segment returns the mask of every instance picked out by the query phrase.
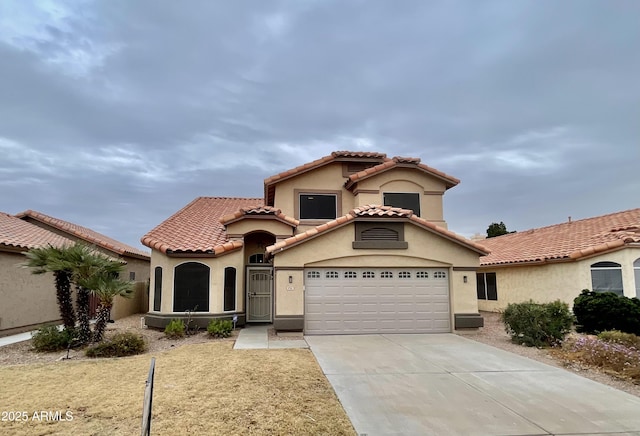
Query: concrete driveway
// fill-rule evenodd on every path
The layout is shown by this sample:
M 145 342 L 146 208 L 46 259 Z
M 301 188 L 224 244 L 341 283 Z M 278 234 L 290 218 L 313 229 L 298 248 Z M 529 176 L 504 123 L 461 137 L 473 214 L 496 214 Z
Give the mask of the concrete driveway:
M 553 367 L 452 334 L 422 335 L 397 335 L 318 336 L 305 336 L 306 340 L 338 396 L 359 435 L 381 435 L 600 435 L 614 433 L 618 435 L 640 435 L 640 398 L 578 376 L 565 370 Z

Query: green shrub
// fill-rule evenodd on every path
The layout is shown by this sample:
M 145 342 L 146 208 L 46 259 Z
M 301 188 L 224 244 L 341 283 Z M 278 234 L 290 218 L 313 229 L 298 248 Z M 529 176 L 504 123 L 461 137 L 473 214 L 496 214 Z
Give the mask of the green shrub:
M 146 349 L 146 345 L 142 336 L 131 332 L 123 332 L 115 335 L 110 339 L 90 347 L 85 352 L 88 357 L 121 357 L 134 355 L 143 353 Z
M 614 330 L 612 331 L 606 331 L 598 334 L 598 338 L 603 341 L 608 342 L 620 344 L 630 348 L 632 347 L 640 351 L 640 337 L 634 334 L 621 332 L 621 331 Z
M 38 329 L 36 332 L 32 333 L 32 344 L 35 349 L 40 352 L 49 352 L 58 351 L 66 349 L 69 345 L 74 340 L 76 333 L 74 329 L 68 329 L 60 330 L 56 325 L 47 325 Z
M 523 303 L 509 304 L 502 315 L 502 319 L 505 324 L 505 328 L 514 343 L 518 343 L 530 346 L 543 347 L 555 345 L 562 341 L 569 332 L 573 323 L 573 318 L 566 303 L 558 301 L 542 304 L 531 301 Z
M 184 321 L 181 319 L 172 319 L 166 327 L 164 332 L 167 337 L 171 339 L 177 339 L 181 338 L 185 336 L 185 331 L 186 327 Z
M 577 320 L 577 331 L 596 334 L 604 331 L 615 330 L 640 335 L 640 301 L 636 298 L 629 298 L 610 292 L 598 292 L 590 291 L 585 289 L 574 301 L 573 311 Z
M 217 320 L 213 319 L 215 320 L 211 320 L 207 327 L 207 330 L 211 336 L 216 337 L 225 338 L 230 336 L 233 328 L 233 323 L 229 320 Z

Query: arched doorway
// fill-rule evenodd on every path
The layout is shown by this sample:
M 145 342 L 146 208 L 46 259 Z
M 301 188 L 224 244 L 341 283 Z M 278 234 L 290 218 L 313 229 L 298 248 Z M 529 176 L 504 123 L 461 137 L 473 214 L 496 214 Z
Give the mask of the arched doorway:
M 273 267 L 271 263 L 266 260 L 266 247 L 275 243 L 275 236 L 269 233 L 263 232 L 255 232 L 244 236 L 244 245 L 246 278 L 245 282 L 246 298 L 246 322 L 272 322 L 273 318 Z

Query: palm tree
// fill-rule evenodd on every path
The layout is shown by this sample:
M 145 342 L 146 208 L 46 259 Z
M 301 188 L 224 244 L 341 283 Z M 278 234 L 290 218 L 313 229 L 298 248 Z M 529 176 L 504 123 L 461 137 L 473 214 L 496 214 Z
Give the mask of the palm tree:
M 134 294 L 133 289 L 133 282 L 121 280 L 108 272 L 97 275 L 81 283 L 83 287 L 90 289 L 98 297 L 100 302 L 98 308 L 97 319 L 94 330 L 93 342 L 101 342 L 104 338 L 104 332 L 110 317 L 110 313 L 114 300 L 116 296 L 121 296 L 125 298 L 132 298 Z
M 77 242 L 64 253 L 64 263 L 72 271 L 71 280 L 76 286 L 77 298 L 78 332 L 79 340 L 83 343 L 90 342 L 91 336 L 89 309 L 89 301 L 91 289 L 86 286 L 98 277 L 103 277 L 109 275 L 116 277 L 123 268 L 123 264 L 109 257 L 86 245 Z
M 71 271 L 69 267 L 62 262 L 63 254 L 66 248 L 59 248 L 49 245 L 45 247 L 34 248 L 25 253 L 27 260 L 23 265 L 32 269 L 32 274 L 42 274 L 48 272 L 52 272 L 54 276 L 56 293 L 60 314 L 65 329 L 75 329 L 76 317 L 72 301 L 71 290 Z

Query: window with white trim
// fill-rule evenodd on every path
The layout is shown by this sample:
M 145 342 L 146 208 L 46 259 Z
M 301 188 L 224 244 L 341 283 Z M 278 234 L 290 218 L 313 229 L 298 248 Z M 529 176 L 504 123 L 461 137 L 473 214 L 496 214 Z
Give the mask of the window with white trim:
M 353 271 L 348 271 L 344 272 L 344 278 L 347 279 L 353 279 L 357 278 L 357 272 Z
M 624 295 L 622 277 L 622 266 L 616 262 L 604 261 L 602 262 L 598 262 L 591 265 L 592 290 L 596 292 L 613 292 L 620 296 Z
M 418 271 L 416 274 L 416 278 L 421 279 L 428 279 L 429 277 L 429 276 L 427 271 Z
M 392 279 L 393 277 L 393 272 L 391 271 L 382 271 L 380 274 L 380 278 L 385 279 Z
M 633 266 L 634 264 L 634 275 L 635 283 L 636 297 L 640 299 L 640 258 L 636 260 L 635 260 Z
M 318 271 L 308 271 L 307 274 L 307 278 L 310 279 L 319 279 L 320 277 L 320 272 Z
M 325 278 L 330 279 L 335 279 L 339 278 L 339 273 L 336 271 L 327 271 L 325 274 Z
M 407 271 L 400 271 L 398 274 L 398 278 L 403 279 L 410 279 L 411 277 L 411 272 Z
M 364 271 L 362 274 L 362 278 L 367 279 L 371 279 L 375 278 L 375 272 L 371 271 Z
M 496 273 L 476 273 L 477 281 L 477 298 L 480 300 L 497 300 L 497 284 Z
M 438 271 L 434 272 L 434 278 L 438 279 L 442 279 L 446 278 L 446 272 L 442 271 Z

